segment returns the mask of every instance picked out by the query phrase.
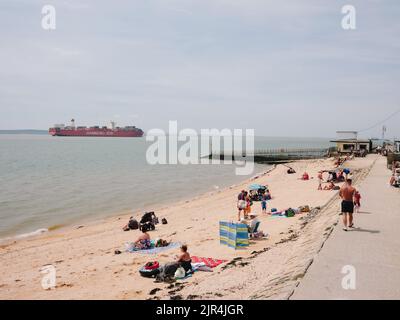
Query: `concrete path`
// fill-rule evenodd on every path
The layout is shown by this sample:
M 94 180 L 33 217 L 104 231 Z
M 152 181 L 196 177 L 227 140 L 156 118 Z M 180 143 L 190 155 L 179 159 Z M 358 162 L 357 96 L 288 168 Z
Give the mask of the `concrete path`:
M 290 299 L 400 299 L 400 190 L 389 186 L 390 171 L 386 167 L 386 158 L 379 157 L 367 178 L 356 188 L 360 191 L 362 198 L 362 207 L 360 213 L 354 215 L 356 229 L 346 232 L 342 230 L 342 223 L 341 219 L 308 271 Z

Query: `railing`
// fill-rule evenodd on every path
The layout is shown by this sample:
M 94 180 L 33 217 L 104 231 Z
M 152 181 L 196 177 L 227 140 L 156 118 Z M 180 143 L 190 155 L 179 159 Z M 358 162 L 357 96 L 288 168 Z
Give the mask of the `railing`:
M 279 161 L 283 162 L 288 161 L 306 159 L 313 159 L 322 158 L 328 156 L 332 152 L 331 148 L 277 148 L 273 149 L 256 149 L 250 152 L 224 152 L 223 154 L 219 153 L 212 153 L 208 158 L 218 158 L 222 159 L 229 158 L 242 157 L 253 158 L 255 162 L 275 162 Z

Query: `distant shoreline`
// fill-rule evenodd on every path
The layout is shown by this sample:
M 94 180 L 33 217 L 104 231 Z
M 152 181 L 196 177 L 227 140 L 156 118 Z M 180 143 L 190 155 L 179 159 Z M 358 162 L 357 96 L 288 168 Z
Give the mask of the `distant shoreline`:
M 43 135 L 48 134 L 48 131 L 46 130 L 27 129 L 21 129 L 19 130 L 0 130 L 0 134 L 34 134 Z

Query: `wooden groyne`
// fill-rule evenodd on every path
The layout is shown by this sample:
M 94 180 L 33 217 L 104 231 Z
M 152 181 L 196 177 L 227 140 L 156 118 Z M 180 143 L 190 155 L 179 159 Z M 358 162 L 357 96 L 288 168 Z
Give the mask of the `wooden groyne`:
M 331 148 L 278 148 L 274 149 L 257 149 L 250 153 L 240 153 L 242 154 L 234 153 L 213 153 L 209 155 L 209 159 L 232 160 L 242 160 L 253 161 L 257 163 L 265 163 L 270 164 L 283 163 L 287 163 L 293 161 L 311 159 L 317 159 L 324 158 L 330 156 L 331 152 Z

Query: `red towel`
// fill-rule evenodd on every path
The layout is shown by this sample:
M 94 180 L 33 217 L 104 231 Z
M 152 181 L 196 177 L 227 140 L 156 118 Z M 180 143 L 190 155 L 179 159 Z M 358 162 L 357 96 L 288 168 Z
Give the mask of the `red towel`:
M 194 256 L 191 257 L 192 263 L 205 263 L 205 265 L 211 268 L 214 268 L 223 263 L 227 261 L 228 260 L 221 260 L 210 258 L 206 258 Z

